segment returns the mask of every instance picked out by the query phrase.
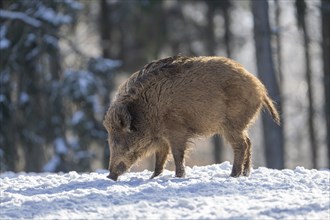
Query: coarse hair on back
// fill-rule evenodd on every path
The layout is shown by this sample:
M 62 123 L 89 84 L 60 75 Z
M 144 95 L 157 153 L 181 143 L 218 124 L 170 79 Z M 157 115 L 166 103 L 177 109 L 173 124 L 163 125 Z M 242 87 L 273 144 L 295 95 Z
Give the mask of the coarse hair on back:
M 121 98 L 127 99 L 129 95 L 130 99 L 135 99 L 142 91 L 150 86 L 150 84 L 154 82 L 154 78 L 163 75 L 161 74 L 165 75 L 170 78 L 172 74 L 180 72 L 182 68 L 184 68 L 194 59 L 186 56 L 176 55 L 178 56 L 173 56 L 161 59 L 155 60 L 147 64 L 142 68 L 138 71 L 133 74 L 130 78 L 123 86 L 125 94 L 121 94 Z

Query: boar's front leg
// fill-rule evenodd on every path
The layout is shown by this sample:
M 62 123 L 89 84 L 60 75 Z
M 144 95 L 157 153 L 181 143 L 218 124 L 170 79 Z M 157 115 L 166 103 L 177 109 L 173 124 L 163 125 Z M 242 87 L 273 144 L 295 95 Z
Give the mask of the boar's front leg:
M 155 168 L 154 172 L 150 178 L 150 179 L 154 179 L 152 178 L 156 177 L 162 173 L 166 162 L 167 161 L 167 157 L 169 152 L 169 148 L 168 144 L 164 143 L 160 145 L 159 145 L 157 150 L 155 154 Z
M 186 141 L 181 141 L 183 142 L 172 142 L 171 144 L 171 148 L 175 164 L 176 169 L 175 174 L 176 177 L 183 177 L 185 176 L 184 159 L 184 155 L 186 148 Z

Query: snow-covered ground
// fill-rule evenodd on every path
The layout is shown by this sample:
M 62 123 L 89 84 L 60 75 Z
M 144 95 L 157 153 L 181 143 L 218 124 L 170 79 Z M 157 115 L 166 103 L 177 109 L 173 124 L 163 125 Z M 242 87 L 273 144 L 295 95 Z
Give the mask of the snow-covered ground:
M 149 171 L 125 173 L 117 182 L 107 179 L 105 170 L 96 172 L 79 174 L 75 172 L 58 174 L 48 173 L 35 174 L 31 173 L 4 173 L 0 175 L 1 185 L 0 196 L 1 194 L 0 219 L 105 219 L 236 219 L 330 219 L 330 189 L 329 170 L 317 171 L 298 167 L 293 170 L 274 170 L 261 167 L 253 170 L 250 177 L 230 178 L 231 165 L 227 162 L 221 164 L 199 167 L 186 168 L 186 178 L 173 178 L 174 172 L 166 170 L 160 177 L 152 180 L 147 179 L 153 174 Z

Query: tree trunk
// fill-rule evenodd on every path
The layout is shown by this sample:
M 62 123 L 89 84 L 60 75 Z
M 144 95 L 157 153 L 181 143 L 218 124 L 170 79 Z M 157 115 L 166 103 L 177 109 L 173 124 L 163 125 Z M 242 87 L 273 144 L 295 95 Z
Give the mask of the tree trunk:
M 110 12 L 109 7 L 107 3 L 107 0 L 101 0 L 100 3 L 100 15 L 99 19 L 100 31 L 101 44 L 102 54 L 104 58 L 110 58 L 110 36 L 111 32 L 110 27 L 111 27 L 109 18 Z
M 318 146 L 315 133 L 314 120 L 314 111 L 313 92 L 311 74 L 311 63 L 310 59 L 309 40 L 309 35 L 305 20 L 306 12 L 306 4 L 304 0 L 296 0 L 297 16 L 298 20 L 298 24 L 301 29 L 303 33 L 304 48 L 305 64 L 305 74 L 307 85 L 307 94 L 309 103 L 308 110 L 308 125 L 310 144 L 312 155 L 312 164 L 313 168 L 318 168 L 317 159 Z
M 60 160 L 57 166 L 53 172 L 68 172 L 70 169 L 68 162 L 68 156 L 65 151 L 59 151 L 57 146 L 58 142 L 57 140 L 62 139 L 65 145 L 65 146 L 69 146 L 66 138 L 65 109 L 63 97 L 58 94 L 52 102 L 46 101 L 47 105 L 45 109 L 51 108 L 45 111 L 46 114 L 50 112 L 52 116 L 51 118 L 57 117 L 57 122 L 55 122 L 50 119 L 49 123 L 49 127 L 53 127 L 54 129 L 48 136 L 52 142 L 54 150 L 54 154 L 58 156 L 59 160 Z M 59 44 L 58 46 L 58 50 L 52 52 L 54 53 L 49 58 L 49 69 L 52 76 L 52 81 L 60 81 L 62 72 L 60 52 L 59 49 Z
M 100 3 L 100 15 L 99 19 L 100 33 L 100 38 L 101 44 L 102 54 L 104 58 L 110 58 L 110 31 L 111 21 L 109 18 L 109 14 L 110 12 L 109 7 L 106 0 L 101 0 Z M 103 147 L 103 168 L 108 169 L 110 153 L 109 148 L 108 142 L 105 142 L 105 144 Z M 108 97 L 106 98 L 108 99 L 104 100 L 104 105 L 108 107 L 110 103 L 110 101 Z
M 307 90 L 309 103 L 308 112 L 308 124 L 310 141 L 312 154 L 312 160 L 313 168 L 317 168 L 318 166 L 317 161 L 317 157 L 318 147 L 315 134 L 314 119 L 314 111 L 313 92 L 311 78 L 311 65 L 309 47 L 309 35 L 305 24 L 304 23 L 303 30 L 303 34 L 304 42 L 305 48 L 304 46 L 305 66 L 305 75 L 307 83 Z
M 281 105 L 280 107 L 285 105 L 285 99 L 283 93 L 284 75 L 282 71 L 282 51 L 281 28 L 281 24 L 280 20 L 281 16 L 281 9 L 280 2 L 279 0 L 275 0 L 275 17 L 276 33 L 275 31 L 276 44 L 277 54 L 276 52 L 277 68 L 277 77 L 279 86 Z M 282 133 L 285 132 L 285 120 L 283 120 L 283 108 L 281 108 L 281 113 L 282 111 L 281 117 L 281 121 Z M 283 142 L 284 144 L 284 139 Z
M 258 74 L 261 80 L 265 85 L 268 90 L 269 94 L 277 103 L 280 107 L 280 93 L 274 69 L 274 66 L 272 58 L 272 51 L 270 41 L 271 40 L 270 29 L 268 14 L 268 2 L 264 1 L 252 0 L 252 9 L 254 20 L 254 33 L 256 50 L 256 54 Z M 268 115 L 262 114 L 262 119 L 264 135 L 264 139 L 266 158 L 267 167 L 271 168 L 282 169 L 284 166 L 284 160 L 283 147 L 284 143 L 283 138 L 283 131 L 282 127 L 276 125 Z
M 37 73 L 33 73 L 34 69 L 26 68 L 26 76 L 23 78 L 24 80 L 22 88 L 24 88 L 19 91 L 26 91 L 30 97 L 34 97 L 28 105 L 27 108 L 29 109 L 21 112 L 20 119 L 20 125 L 22 130 L 21 139 L 24 150 L 25 164 L 25 172 L 41 172 L 43 167 L 45 163 L 45 139 L 42 135 L 43 133 L 43 129 L 38 121 L 43 121 L 43 113 L 41 108 L 43 99 L 48 97 L 42 95 L 42 87 L 40 83 L 40 78 Z M 36 123 L 30 123 L 31 121 Z M 24 115 L 22 114 L 28 112 Z
M 207 16 L 206 37 L 206 43 L 207 53 L 212 56 L 215 55 L 215 51 L 216 43 L 214 29 L 214 24 L 215 8 L 212 3 L 213 2 L 209 3 L 208 1 L 208 12 L 206 16 Z M 213 150 L 214 162 L 217 163 L 221 163 L 223 158 L 223 142 L 220 136 L 216 135 L 215 134 L 212 138 Z
M 282 62 L 281 55 L 282 51 L 281 42 L 281 26 L 280 24 L 281 10 L 279 2 L 279 0 L 275 0 L 275 7 L 276 5 L 275 12 L 275 16 L 276 30 L 275 34 L 276 38 L 277 58 L 277 70 L 280 86 L 283 85 L 283 81 L 282 66 Z M 282 105 L 283 103 L 283 98 L 282 100 Z
M 330 0 L 322 0 L 321 14 L 322 18 L 322 35 L 323 41 L 322 39 L 323 57 L 324 84 L 325 94 L 325 111 L 327 135 L 328 160 L 328 166 L 330 169 Z
M 9 80 L 4 80 L 6 76 L 4 75 L 9 74 L 4 72 L 0 72 L 0 94 L 4 97 L 2 97 L 4 101 L 0 102 L 0 145 L 1 145 L 0 149 L 4 155 L 0 155 L 0 172 L 8 171 L 12 171 L 14 172 L 18 171 L 17 166 L 18 154 L 16 133 L 17 129 L 15 128 L 16 122 L 15 114 L 14 114 L 12 101 L 10 95 L 11 88 Z
M 228 3 L 223 6 L 225 7 L 222 7 L 222 11 L 224 20 L 224 24 L 225 28 L 224 38 L 226 50 L 226 54 L 228 58 L 230 58 L 232 57 L 231 52 L 231 43 L 230 45 L 231 39 L 230 23 L 229 8 L 230 4 L 227 0 Z

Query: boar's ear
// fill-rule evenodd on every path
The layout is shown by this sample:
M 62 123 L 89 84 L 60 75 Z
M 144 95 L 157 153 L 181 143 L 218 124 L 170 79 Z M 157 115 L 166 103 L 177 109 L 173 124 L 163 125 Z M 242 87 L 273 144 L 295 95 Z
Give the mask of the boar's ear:
M 116 126 L 116 127 L 123 131 L 129 132 L 130 131 L 131 123 L 131 116 L 128 110 L 127 105 L 123 104 L 119 104 L 115 106 L 114 119 L 113 123 L 114 122 Z

